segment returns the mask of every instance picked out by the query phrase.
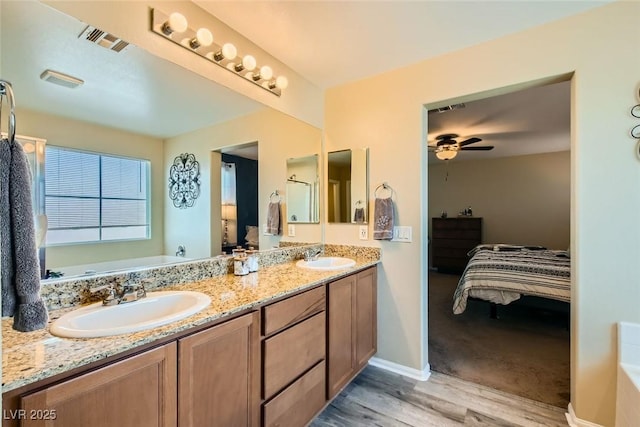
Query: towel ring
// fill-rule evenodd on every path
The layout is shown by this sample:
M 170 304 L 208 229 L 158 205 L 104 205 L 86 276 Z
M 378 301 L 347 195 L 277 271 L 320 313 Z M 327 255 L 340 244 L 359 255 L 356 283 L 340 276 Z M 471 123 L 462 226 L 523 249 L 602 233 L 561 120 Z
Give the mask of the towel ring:
M 0 113 L 2 109 L 2 99 L 6 96 L 9 108 L 8 121 L 8 129 L 7 138 L 9 142 L 13 142 L 15 139 L 16 128 L 15 109 L 15 99 L 11 85 L 8 81 L 0 80 Z M 1 116 L 0 121 L 1 123 Z
M 280 195 L 278 191 L 279 190 L 275 190 L 275 191 L 271 193 L 270 198 L 270 202 L 280 202 L 281 200 Z M 274 200 L 274 197 L 276 197 L 276 200 Z
M 359 206 L 363 205 L 363 201 L 361 200 L 357 200 L 355 203 L 356 208 L 358 206 Z
M 381 188 L 390 192 L 390 196 L 388 197 L 393 197 L 394 191 L 386 182 L 377 186 L 374 192 L 374 197 L 377 198 L 378 198 L 378 192 Z

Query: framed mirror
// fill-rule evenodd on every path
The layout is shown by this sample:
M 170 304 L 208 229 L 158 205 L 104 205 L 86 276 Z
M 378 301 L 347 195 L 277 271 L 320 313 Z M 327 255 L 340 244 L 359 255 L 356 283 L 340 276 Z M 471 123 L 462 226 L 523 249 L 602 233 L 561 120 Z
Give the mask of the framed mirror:
M 318 154 L 297 158 L 288 158 L 286 164 L 287 175 L 286 190 L 286 217 L 288 223 L 319 223 L 319 184 L 318 161 Z
M 328 197 L 327 203 L 328 209 L 328 223 L 351 223 L 366 224 L 368 220 L 368 148 L 352 149 L 333 152 L 328 153 L 327 185 Z

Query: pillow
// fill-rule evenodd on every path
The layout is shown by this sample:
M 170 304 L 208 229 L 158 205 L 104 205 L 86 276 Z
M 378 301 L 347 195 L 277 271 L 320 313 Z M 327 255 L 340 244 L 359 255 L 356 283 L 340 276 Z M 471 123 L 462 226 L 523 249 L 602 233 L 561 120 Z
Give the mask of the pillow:
M 258 235 L 259 228 L 256 226 L 246 226 L 246 235 L 245 240 L 249 245 L 253 246 L 257 246 L 259 243 L 259 233 Z

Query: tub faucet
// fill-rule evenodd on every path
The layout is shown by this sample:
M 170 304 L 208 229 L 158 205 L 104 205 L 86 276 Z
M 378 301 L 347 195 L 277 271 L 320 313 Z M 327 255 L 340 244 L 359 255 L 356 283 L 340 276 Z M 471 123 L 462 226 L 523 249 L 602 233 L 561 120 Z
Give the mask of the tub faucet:
M 185 256 L 186 250 L 185 246 L 183 245 L 179 245 L 177 250 L 176 252 L 176 256 L 183 257 Z

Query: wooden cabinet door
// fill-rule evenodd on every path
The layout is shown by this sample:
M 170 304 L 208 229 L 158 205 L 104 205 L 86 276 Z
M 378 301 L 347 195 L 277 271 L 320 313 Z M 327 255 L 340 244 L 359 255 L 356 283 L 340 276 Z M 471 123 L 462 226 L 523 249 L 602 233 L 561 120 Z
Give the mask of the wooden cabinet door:
M 355 323 L 354 319 L 357 275 L 351 275 L 328 284 L 328 358 L 328 399 L 333 398 L 337 393 L 352 377 L 355 371 Z
M 172 343 L 137 355 L 23 397 L 22 406 L 25 415 L 21 417 L 23 426 L 103 427 L 141 427 L 176 426 L 176 343 Z
M 259 426 L 260 402 L 259 398 L 260 384 L 259 321 L 258 313 L 254 312 L 179 340 L 179 349 L 178 417 L 180 427 L 251 426 Z
M 377 271 L 375 267 L 363 271 L 357 274 L 355 307 L 356 341 L 355 350 L 356 370 L 362 368 L 377 351 Z

